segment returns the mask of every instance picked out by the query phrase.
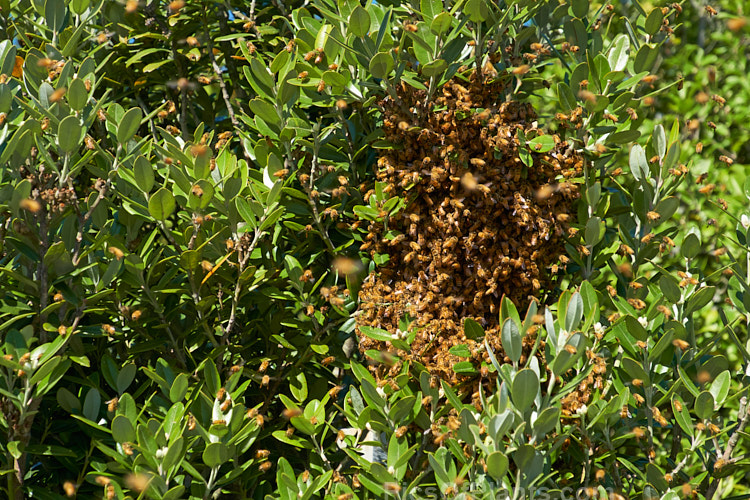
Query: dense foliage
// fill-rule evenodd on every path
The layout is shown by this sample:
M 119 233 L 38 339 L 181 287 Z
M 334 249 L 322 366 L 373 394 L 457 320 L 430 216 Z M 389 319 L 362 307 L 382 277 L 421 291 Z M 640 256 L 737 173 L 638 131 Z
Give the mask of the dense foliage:
M 547 0 L 277 1 L 0 0 L 0 459 L 7 498 L 440 498 L 747 498 L 750 479 L 747 388 L 750 383 L 750 183 L 745 181 L 748 159 L 748 25 L 736 2 L 619 3 Z

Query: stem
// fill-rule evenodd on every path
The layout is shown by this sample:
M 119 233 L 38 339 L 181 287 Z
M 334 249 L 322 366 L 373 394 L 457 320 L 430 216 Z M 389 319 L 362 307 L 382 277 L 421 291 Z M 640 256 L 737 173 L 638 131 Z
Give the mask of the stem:
M 99 191 L 99 195 L 94 201 L 89 209 L 83 217 L 79 217 L 79 225 L 76 237 L 75 247 L 72 258 L 72 262 L 75 267 L 80 263 L 80 253 L 82 244 L 84 227 L 92 217 L 94 211 L 98 205 L 105 197 L 112 184 L 113 179 L 116 174 L 119 167 L 119 162 L 118 158 L 122 149 L 121 145 L 118 144 L 111 170 L 108 175 L 108 178 L 103 188 Z
M 47 307 L 49 298 L 48 287 L 48 273 L 46 265 L 44 263 L 44 258 L 49 247 L 48 214 L 43 203 L 42 206 L 40 217 L 40 250 L 39 261 L 37 265 L 37 278 L 39 282 L 40 301 L 39 308 L 39 316 L 37 324 L 37 334 L 41 344 L 47 342 L 47 332 L 42 328 L 48 316 L 43 312 Z
M 238 99 L 244 101 L 247 97 L 245 92 L 238 83 L 241 81 L 235 62 L 231 57 L 232 47 L 231 43 L 227 41 L 222 41 L 219 45 L 224 56 L 224 60 L 229 76 L 231 82 L 235 82 L 233 89 Z M 227 9 L 218 9 L 219 30 L 222 36 L 229 35 L 230 31 L 227 22 L 228 18 Z M 250 8 L 250 16 L 254 23 L 255 0 L 252 0 Z M 254 33 L 259 36 L 257 29 L 253 24 Z M 238 43 L 244 43 L 241 38 Z M 212 38 L 208 38 L 209 44 Z M 212 51 L 209 53 L 213 55 Z
M 312 211 L 315 224 L 325 244 L 327 249 L 332 255 L 335 254 L 335 247 L 332 242 L 326 228 L 322 223 L 317 207 L 317 204 L 311 195 L 314 188 L 314 183 L 315 175 L 318 163 L 320 144 L 320 121 L 314 127 L 314 148 L 310 174 L 309 183 L 307 187 L 308 201 Z
M 182 83 L 179 79 L 177 88 L 179 95 L 177 98 L 180 104 L 180 109 L 179 120 L 181 133 L 185 138 L 189 137 L 187 126 L 187 107 L 188 103 L 187 96 L 187 86 L 183 85 L 178 85 Z M 178 72 L 180 79 L 186 78 L 186 76 L 183 65 L 176 47 L 176 43 L 172 35 L 171 48 L 172 56 L 176 66 L 177 66 Z
M 204 3 L 203 16 L 203 30 L 205 35 L 209 57 L 211 62 L 212 68 L 219 84 L 221 92 L 231 123 L 236 130 L 239 126 L 239 123 L 236 117 L 231 101 L 229 93 L 227 89 L 226 84 L 222 75 L 222 71 L 213 52 L 213 43 L 208 28 L 208 20 L 207 11 Z
M 738 414 L 738 425 L 728 441 L 724 452 L 720 458 L 726 463 L 725 468 L 730 462 L 731 455 L 739 441 L 740 436 L 744 433 L 745 428 L 749 423 L 750 406 L 746 395 L 741 398 Z M 705 496 L 706 500 L 712 500 L 721 482 L 721 478 L 717 478 L 707 488 Z M 717 454 L 720 451 L 717 447 Z
M 230 333 L 233 328 L 236 321 L 236 314 L 237 306 L 241 293 L 241 277 L 245 266 L 263 233 L 258 229 L 256 229 L 253 240 L 248 248 L 242 251 L 242 253 L 238 259 L 238 275 L 232 300 L 230 317 L 225 328 L 221 340 L 222 344 L 226 344 Z M 258 222 L 258 227 L 260 227 L 265 219 L 265 217 Z
M 177 341 L 173 331 L 163 312 L 162 307 L 153 295 L 149 287 L 144 283 L 141 287 L 157 313 L 161 324 L 165 326 L 167 332 L 174 349 L 177 358 L 183 367 L 187 366 L 186 360 L 184 354 Z
M 212 467 L 207 484 L 206 491 L 203 498 L 207 499 L 211 497 L 211 491 L 213 488 L 213 484 L 215 481 L 218 474 L 218 467 Z

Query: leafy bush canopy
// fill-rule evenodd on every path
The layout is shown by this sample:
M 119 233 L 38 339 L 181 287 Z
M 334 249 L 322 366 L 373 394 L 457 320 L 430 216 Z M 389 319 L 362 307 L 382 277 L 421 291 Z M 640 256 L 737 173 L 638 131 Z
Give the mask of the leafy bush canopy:
M 0 459 L 8 498 L 439 498 L 745 498 L 747 487 L 750 278 L 750 183 L 746 182 L 748 29 L 741 11 L 683 4 L 460 0 L 253 2 L 62 0 L 0 0 L 0 406 Z

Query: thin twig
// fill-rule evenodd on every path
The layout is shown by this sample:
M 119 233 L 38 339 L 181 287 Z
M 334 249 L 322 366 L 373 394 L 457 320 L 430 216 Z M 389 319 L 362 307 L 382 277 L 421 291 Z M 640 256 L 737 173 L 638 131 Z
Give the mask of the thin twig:
M 209 56 L 214 73 L 218 81 L 223 99 L 231 122 L 235 128 L 239 128 L 239 123 L 236 117 L 226 85 L 223 77 L 223 73 L 216 59 L 214 52 L 213 44 L 208 29 L 208 23 L 207 12 L 204 6 L 203 15 L 203 30 L 205 35 L 207 46 Z
M 743 396 L 740 400 L 740 405 L 738 413 L 738 425 L 730 437 L 723 453 L 717 461 L 722 460 L 725 467 L 737 460 L 731 459 L 731 455 L 739 441 L 740 436 L 744 433 L 744 430 L 750 420 L 750 407 L 748 404 L 747 396 Z M 707 488 L 705 496 L 706 500 L 711 500 L 718 489 L 722 478 L 716 478 Z M 717 456 L 720 451 L 717 447 Z
M 40 297 L 38 325 L 38 337 L 41 343 L 47 342 L 47 333 L 43 327 L 47 317 L 43 312 L 47 307 L 49 298 L 48 283 L 48 273 L 44 258 L 49 248 L 49 237 L 48 220 L 49 214 L 43 202 L 39 216 L 40 253 L 37 268 L 37 278 L 39 281 L 39 293 Z M 40 167 L 40 175 L 43 171 L 43 167 Z
M 246 98 L 246 93 L 239 84 L 241 80 L 235 63 L 231 56 L 232 48 L 232 44 L 228 41 L 220 41 L 219 45 L 224 56 L 224 60 L 229 76 L 230 80 L 233 84 L 233 89 L 238 99 L 242 101 Z M 228 18 L 228 8 L 218 8 L 219 31 L 222 36 L 230 35 L 230 30 L 227 22 Z M 254 16 L 255 0 L 252 1 L 250 15 L 253 20 Z M 253 27 L 257 36 L 260 37 L 254 22 Z M 240 38 L 239 43 L 244 43 Z
M 325 227 L 322 223 L 317 206 L 317 204 L 311 192 L 315 191 L 314 186 L 315 176 L 319 161 L 320 133 L 320 121 L 314 127 L 314 147 L 308 186 L 306 186 L 308 202 L 313 214 L 313 218 L 316 226 L 328 250 L 332 255 L 335 254 L 335 248 Z
M 178 70 L 178 74 L 180 78 L 177 83 L 177 89 L 179 93 L 180 109 L 179 119 L 181 132 L 184 137 L 188 138 L 187 119 L 187 106 L 188 102 L 187 97 L 187 85 L 179 85 L 182 83 L 181 79 L 186 78 L 183 63 L 177 50 L 174 38 L 171 43 L 171 47 L 172 57 Z
M 115 155 L 112 167 L 108 175 L 108 178 L 104 185 L 99 192 L 99 194 L 83 217 L 80 216 L 80 211 L 78 211 L 79 217 L 79 225 L 76 237 L 75 247 L 72 259 L 72 262 L 75 267 L 80 263 L 80 254 L 83 238 L 84 227 L 92 217 L 93 213 L 101 201 L 104 199 L 112 184 L 112 181 L 119 167 L 118 157 L 122 147 L 118 145 Z

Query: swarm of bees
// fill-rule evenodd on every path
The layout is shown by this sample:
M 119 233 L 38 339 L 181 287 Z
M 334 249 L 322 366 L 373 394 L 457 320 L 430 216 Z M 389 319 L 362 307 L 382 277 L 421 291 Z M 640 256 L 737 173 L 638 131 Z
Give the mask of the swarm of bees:
M 411 327 L 419 329 L 409 352 L 399 351 L 390 344 L 360 335 L 360 351 L 374 349 L 396 356 L 394 364 L 372 366 L 377 376 L 387 378 L 399 371 L 400 360 L 418 361 L 436 376 L 452 383 L 471 380 L 452 371 L 458 361 L 472 361 L 480 377 L 480 364 L 490 360 L 482 345 L 466 339 L 463 329 L 464 319 L 473 318 L 484 327 L 490 345 L 503 363 L 504 355 L 500 340 L 498 311 L 503 294 L 522 308 L 548 287 L 564 251 L 564 239 L 573 216 L 572 204 L 580 195 L 572 178 L 582 173 L 582 158 L 554 136 L 555 148 L 543 154 L 531 151 L 532 163 L 527 167 L 519 157 L 518 128 L 528 136 L 544 134 L 537 126 L 535 113 L 529 104 L 513 101 L 499 102 L 504 94 L 504 83 L 472 74 L 469 81 L 456 78 L 446 84 L 426 112 L 407 114 L 407 110 L 418 110 L 426 92 L 401 84 L 398 101 L 388 97 L 381 103 L 386 112 L 383 127 L 386 139 L 399 147 L 386 151 L 378 160 L 377 180 L 386 183 L 385 192 L 407 199 L 407 207 L 384 223 L 371 222 L 361 250 L 390 256 L 388 263 L 366 279 L 360 292 L 361 311 L 357 319 L 359 327 L 365 325 L 386 329 L 396 338 L 400 319 L 406 314 L 415 320 Z M 468 358 L 455 356 L 448 349 L 466 343 L 472 355 Z M 524 359 L 534 341 L 526 337 Z

